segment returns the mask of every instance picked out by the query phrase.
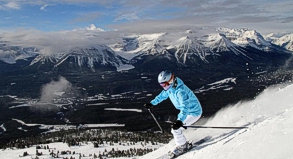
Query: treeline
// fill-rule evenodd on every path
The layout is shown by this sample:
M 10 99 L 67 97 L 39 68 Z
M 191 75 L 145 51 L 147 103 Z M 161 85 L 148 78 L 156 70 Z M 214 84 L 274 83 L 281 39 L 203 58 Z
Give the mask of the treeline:
M 112 148 L 112 149 L 108 151 L 105 149 L 104 151 L 97 153 L 99 154 L 94 153 L 86 154 L 81 153 L 77 153 L 74 151 L 68 151 L 70 150 L 65 151 L 61 151 L 55 148 L 48 148 L 48 144 L 47 146 L 37 146 L 37 149 L 35 154 L 30 154 L 26 151 L 25 151 L 22 156 L 20 154 L 19 157 L 32 156 L 32 159 L 39 159 L 43 156 L 43 152 L 40 151 L 40 149 L 47 150 L 50 156 L 53 158 L 74 159 L 81 159 L 87 157 L 89 157 L 95 159 L 102 159 L 113 158 L 126 157 L 130 157 L 141 156 L 153 151 L 155 149 L 149 148 L 132 148 L 125 150 L 121 150 Z
M 99 158 L 105 158 L 109 157 L 113 158 L 118 157 L 126 157 L 141 156 L 153 151 L 154 149 L 145 147 L 148 145 L 158 145 L 158 143 L 165 144 L 169 142 L 172 137 L 171 134 L 166 133 L 142 132 L 134 132 L 120 131 L 108 129 L 97 129 L 81 130 L 75 129 L 77 130 L 63 130 L 58 132 L 44 133 L 40 134 L 36 136 L 21 138 L 9 142 L 0 148 L 4 149 L 3 150 L 8 148 L 13 149 L 22 149 L 31 147 L 35 145 L 37 150 L 36 153 L 36 158 L 43 155 L 37 149 L 43 149 L 48 150 L 50 155 L 54 158 L 60 157 L 60 155 L 71 154 L 76 156 L 76 152 L 65 152 L 54 149 L 49 148 L 48 144 L 56 142 L 61 142 L 65 143 L 69 146 L 80 146 L 84 144 L 93 143 L 93 147 L 96 148 L 103 146 L 110 146 L 119 145 L 119 147 L 127 146 L 130 147 L 134 147 L 125 150 L 121 150 L 112 148 L 111 150 L 106 149 L 98 154 L 93 153 L 88 157 Z M 86 155 L 79 153 L 78 158 L 84 157 Z M 25 156 L 29 153 L 25 152 L 19 156 Z M 138 145 L 143 148 L 134 148 Z M 74 158 L 73 156 L 68 158 Z

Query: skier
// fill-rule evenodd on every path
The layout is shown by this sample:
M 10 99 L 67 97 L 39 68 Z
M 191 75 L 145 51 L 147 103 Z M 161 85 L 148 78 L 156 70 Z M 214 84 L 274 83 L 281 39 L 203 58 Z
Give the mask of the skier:
M 180 78 L 174 76 L 174 75 L 170 70 L 166 70 L 161 72 L 158 76 L 158 82 L 164 90 L 158 95 L 149 103 L 143 105 L 148 109 L 150 109 L 169 97 L 171 101 L 175 108 L 181 110 L 177 117 L 177 121 L 172 124 L 172 128 L 171 132 L 173 135 L 175 141 L 176 147 L 171 155 L 177 156 L 187 151 L 189 144 L 187 140 L 182 131 L 184 130 L 183 126 L 187 126 L 191 125 L 197 121 L 198 121 L 202 114 L 202 109 L 201 105 L 199 101 L 195 95 L 183 82 Z

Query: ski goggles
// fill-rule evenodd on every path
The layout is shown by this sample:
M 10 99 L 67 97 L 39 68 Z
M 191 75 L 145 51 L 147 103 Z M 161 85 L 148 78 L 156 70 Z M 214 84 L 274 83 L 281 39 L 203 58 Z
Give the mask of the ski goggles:
M 164 83 L 160 83 L 161 88 L 162 87 L 166 87 L 170 85 L 168 82 L 162 82 Z
M 164 90 L 168 90 L 171 86 L 172 85 L 167 82 L 164 82 L 159 84 L 161 85 L 159 86 L 163 87 Z

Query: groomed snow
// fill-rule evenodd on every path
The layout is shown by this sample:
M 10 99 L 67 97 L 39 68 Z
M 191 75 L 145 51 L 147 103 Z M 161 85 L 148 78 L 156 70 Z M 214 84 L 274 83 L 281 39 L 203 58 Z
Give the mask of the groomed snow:
M 195 141 L 206 136 L 212 136 L 212 139 L 182 156 L 178 157 L 178 159 L 229 159 L 293 159 L 293 153 L 292 149 L 293 145 L 293 96 L 293 83 L 287 86 L 281 85 L 267 89 L 253 100 L 251 101 L 246 101 L 237 103 L 219 111 L 213 118 L 209 119 L 205 125 L 210 126 L 247 126 L 248 129 L 233 130 L 229 129 L 189 129 L 185 131 L 187 138 Z M 160 156 L 174 148 L 174 141 L 170 141 L 170 143 L 157 150 L 142 157 L 139 159 L 151 159 Z

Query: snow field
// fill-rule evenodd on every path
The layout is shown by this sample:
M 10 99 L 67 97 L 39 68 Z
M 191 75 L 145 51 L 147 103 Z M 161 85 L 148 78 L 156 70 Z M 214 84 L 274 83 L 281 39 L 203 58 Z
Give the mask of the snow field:
M 195 141 L 209 135 L 213 138 L 191 151 L 177 158 L 180 159 L 208 158 L 215 159 L 245 159 L 249 158 L 254 159 L 293 159 L 293 153 L 292 149 L 293 145 L 293 99 L 293 84 L 289 85 L 280 85 L 268 88 L 253 100 L 240 102 L 223 109 L 207 121 L 205 125 L 210 126 L 247 126 L 249 129 L 237 129 L 233 130 L 229 129 L 189 129 L 184 132 L 187 138 Z M 175 147 L 173 139 L 170 143 L 157 150 L 139 158 L 142 159 L 147 159 L 159 157 L 171 150 Z

